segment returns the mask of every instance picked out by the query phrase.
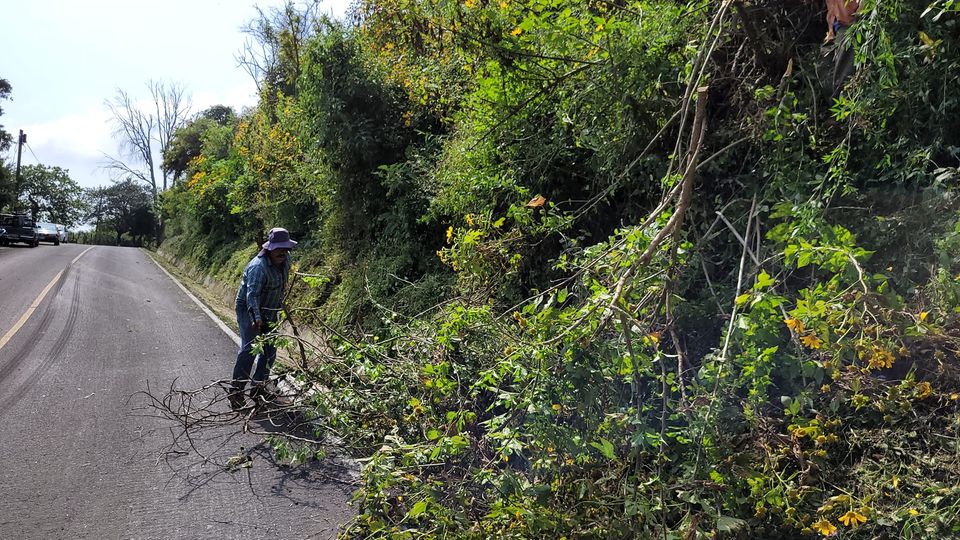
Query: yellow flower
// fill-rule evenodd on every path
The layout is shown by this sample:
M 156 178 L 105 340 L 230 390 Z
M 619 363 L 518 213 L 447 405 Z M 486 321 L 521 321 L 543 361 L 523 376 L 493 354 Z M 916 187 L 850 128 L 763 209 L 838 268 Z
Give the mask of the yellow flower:
M 850 510 L 838 518 L 845 526 L 855 527 L 862 523 L 864 523 L 867 521 L 867 517 L 860 513 L 852 510 Z
M 915 516 L 920 514 L 920 513 L 917 509 L 913 508 L 909 508 L 908 512 L 911 516 Z
M 917 399 L 924 399 L 932 394 L 932 387 L 929 382 L 924 381 L 917 386 Z
M 894 489 L 898 489 L 899 483 L 899 479 L 897 475 L 893 475 L 892 478 L 891 482 Z
M 919 318 L 920 322 L 925 322 L 926 318 L 927 318 L 929 313 L 925 311 L 923 311 L 919 313 Z
M 598 24 L 596 28 L 596 32 L 600 32 L 604 30 L 604 26 L 601 22 L 601 24 Z
M 870 368 L 879 369 L 892 367 L 894 360 L 893 354 L 886 350 L 881 348 L 875 348 L 869 358 L 868 363 Z
M 812 349 L 819 349 L 822 345 L 822 341 L 817 337 L 815 333 L 812 332 L 801 337 L 801 343 L 806 347 Z
M 473 226 L 474 224 L 474 219 L 472 214 L 468 214 L 464 217 L 466 221 L 469 226 Z
M 554 404 L 553 403 L 552 408 L 554 411 L 560 411 L 561 409 L 561 405 L 559 404 Z
M 464 5 L 468 8 L 472 8 L 475 4 L 475 0 L 465 0 L 464 3 Z
M 509 6 L 508 2 L 504 1 L 502 1 L 499 3 L 499 7 L 502 9 L 507 9 L 508 5 Z
M 951 393 L 949 397 L 949 399 L 954 401 L 958 400 L 959 397 L 960 399 L 960 394 L 956 393 Z
M 446 235 L 446 239 L 447 243 L 450 243 L 452 239 L 453 233 L 453 227 L 451 226 L 447 228 Z
M 826 537 L 831 536 L 836 533 L 837 529 L 829 520 L 825 519 L 820 519 L 819 521 L 815 522 L 812 526 L 813 529 L 818 532 L 822 535 Z
M 523 30 L 519 27 L 516 27 L 515 29 L 511 31 L 511 35 L 513 36 L 517 36 L 521 34 Z
M 784 321 L 787 327 L 792 331 L 798 334 L 802 334 L 805 330 L 803 322 L 798 319 L 794 318 L 785 318 Z

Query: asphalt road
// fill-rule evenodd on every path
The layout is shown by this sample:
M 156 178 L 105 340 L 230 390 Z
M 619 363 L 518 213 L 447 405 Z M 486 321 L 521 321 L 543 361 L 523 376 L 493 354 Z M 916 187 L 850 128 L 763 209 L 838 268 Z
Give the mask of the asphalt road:
M 161 398 L 174 382 L 178 388 L 194 389 L 229 375 L 237 346 L 139 249 L 68 244 L 56 247 L 43 244 L 37 248 L 0 246 L 0 538 L 332 538 L 338 525 L 349 519 L 350 470 L 324 460 L 293 467 L 277 467 L 256 435 L 238 432 L 236 423 L 200 431 L 188 442 L 172 448 L 177 425 L 157 416 L 146 390 Z M 251 466 L 230 470 L 228 460 L 235 455 L 251 455 Z M 49 284 L 48 292 L 24 323 L 22 317 Z M 216 392 L 197 396 L 202 405 Z M 225 404 L 217 401 L 210 408 L 225 411 Z

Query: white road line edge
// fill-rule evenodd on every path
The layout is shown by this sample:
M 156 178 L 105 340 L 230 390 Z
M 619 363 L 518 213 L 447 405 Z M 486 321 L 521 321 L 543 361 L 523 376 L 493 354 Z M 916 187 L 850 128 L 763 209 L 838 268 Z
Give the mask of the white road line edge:
M 91 246 L 82 252 L 72 260 L 64 270 L 62 270 L 50 281 L 16 323 L 0 338 L 0 350 L 4 347 L 22 326 L 26 323 L 42 302 L 45 297 L 53 287 L 60 279 L 66 270 L 70 266 L 74 264 L 85 254 L 97 246 Z
M 210 319 L 214 321 L 225 334 L 233 340 L 238 347 L 241 345 L 240 337 L 192 293 L 175 277 L 171 274 L 161 265 L 156 260 L 147 250 L 142 250 L 155 265 L 175 283 L 187 296 L 193 300 Z

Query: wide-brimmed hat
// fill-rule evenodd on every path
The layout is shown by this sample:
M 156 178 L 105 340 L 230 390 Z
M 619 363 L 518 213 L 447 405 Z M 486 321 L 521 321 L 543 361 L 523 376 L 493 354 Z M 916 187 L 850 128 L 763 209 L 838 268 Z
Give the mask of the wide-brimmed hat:
M 297 242 L 290 239 L 289 233 L 286 229 L 277 227 L 270 230 L 267 242 L 262 244 L 262 248 L 269 251 L 271 250 L 283 248 L 292 249 L 297 245 Z

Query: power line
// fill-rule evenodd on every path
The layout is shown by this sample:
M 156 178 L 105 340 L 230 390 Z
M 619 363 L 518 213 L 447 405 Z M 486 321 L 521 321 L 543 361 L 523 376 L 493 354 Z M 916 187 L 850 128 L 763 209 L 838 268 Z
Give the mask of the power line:
M 24 142 L 24 143 L 37 162 L 38 165 L 41 165 L 43 163 L 37 157 L 32 148 L 28 143 Z

